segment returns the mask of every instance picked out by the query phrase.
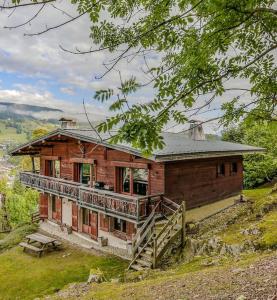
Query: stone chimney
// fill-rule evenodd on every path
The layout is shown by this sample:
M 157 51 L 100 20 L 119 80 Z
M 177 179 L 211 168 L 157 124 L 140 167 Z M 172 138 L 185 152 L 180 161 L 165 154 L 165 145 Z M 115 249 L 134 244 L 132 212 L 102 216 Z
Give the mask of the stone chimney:
M 77 128 L 77 124 L 76 120 L 74 120 L 70 118 L 66 118 L 62 117 L 64 118 L 59 119 L 61 126 L 62 129 L 75 129 Z
M 201 141 L 206 140 L 206 139 L 202 125 L 200 121 L 192 120 L 190 122 L 189 132 L 189 136 L 191 139 Z

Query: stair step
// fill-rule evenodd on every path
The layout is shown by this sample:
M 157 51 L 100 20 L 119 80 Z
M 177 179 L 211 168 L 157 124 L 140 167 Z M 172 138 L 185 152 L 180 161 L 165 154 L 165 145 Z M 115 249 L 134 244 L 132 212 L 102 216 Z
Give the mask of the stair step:
M 145 267 L 151 268 L 152 266 L 152 262 L 147 261 L 142 259 L 137 259 L 136 262 Z
M 145 252 L 143 252 L 139 255 L 141 256 L 145 259 L 149 261 L 152 261 L 152 254 L 148 254 Z
M 153 249 L 150 247 L 145 247 L 144 251 L 145 249 L 145 252 L 148 252 L 153 253 Z
M 136 269 L 134 270 L 141 271 L 143 270 L 146 269 L 139 264 L 135 264 L 131 265 L 131 268 Z

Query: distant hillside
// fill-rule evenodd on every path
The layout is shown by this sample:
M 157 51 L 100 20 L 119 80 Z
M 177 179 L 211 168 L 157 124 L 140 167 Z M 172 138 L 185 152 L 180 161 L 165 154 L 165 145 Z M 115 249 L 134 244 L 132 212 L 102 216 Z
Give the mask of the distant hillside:
M 63 113 L 63 111 L 59 109 L 41 106 L 30 105 L 26 104 L 20 104 L 8 102 L 0 102 L 0 120 L 6 120 L 10 119 L 18 121 L 29 120 L 50 120 L 51 118 L 51 123 L 56 121 L 60 113 Z

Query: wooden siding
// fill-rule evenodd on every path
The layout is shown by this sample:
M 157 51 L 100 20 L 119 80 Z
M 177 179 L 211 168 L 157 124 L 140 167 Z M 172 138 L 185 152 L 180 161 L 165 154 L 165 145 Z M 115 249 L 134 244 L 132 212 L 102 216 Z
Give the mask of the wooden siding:
M 164 165 L 161 163 L 155 163 L 147 159 L 134 157 L 134 156 L 124 152 L 103 147 L 87 143 L 79 144 L 77 140 L 71 139 L 66 143 L 53 142 L 54 146 L 51 148 L 42 148 L 41 155 L 41 167 L 40 174 L 45 175 L 45 160 L 47 160 L 47 156 L 55 156 L 60 158 L 61 164 L 61 178 L 69 180 L 73 180 L 73 170 L 74 164 L 71 159 L 93 159 L 95 162 L 96 181 L 101 181 L 112 187 L 116 190 L 116 169 L 115 162 L 129 162 L 130 166 L 135 165 L 148 167 L 149 171 L 149 194 L 161 193 L 164 192 Z
M 240 156 L 236 156 L 234 157 L 227 157 L 212 159 L 203 159 L 166 163 L 165 168 L 165 193 L 168 198 L 179 203 L 183 200 L 185 200 L 188 208 L 198 207 L 204 204 L 211 203 L 222 198 L 238 194 L 242 189 L 243 178 L 242 157 Z M 217 165 L 222 163 L 225 165 L 225 175 L 223 176 L 217 174 Z M 238 170 L 236 174 L 231 174 L 231 163 L 236 161 Z

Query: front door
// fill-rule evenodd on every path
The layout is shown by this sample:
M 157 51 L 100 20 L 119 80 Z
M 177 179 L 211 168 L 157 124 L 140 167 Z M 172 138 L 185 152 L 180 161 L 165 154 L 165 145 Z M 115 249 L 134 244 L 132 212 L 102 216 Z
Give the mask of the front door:
M 78 231 L 78 207 L 76 203 L 74 202 L 72 202 L 72 229 L 76 231 Z
M 68 199 L 63 199 L 62 204 L 62 223 L 68 225 L 68 226 L 72 226 L 72 202 L 67 200 Z
M 58 197 L 53 195 L 54 196 L 51 196 L 52 215 L 52 219 L 58 222 L 59 223 L 61 223 L 62 219 L 62 202 L 61 198 Z

